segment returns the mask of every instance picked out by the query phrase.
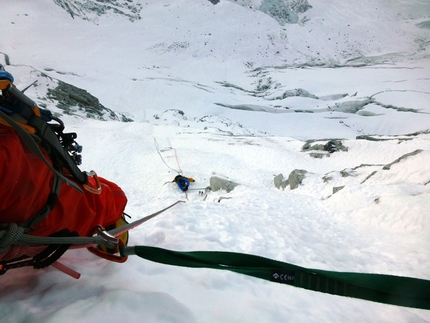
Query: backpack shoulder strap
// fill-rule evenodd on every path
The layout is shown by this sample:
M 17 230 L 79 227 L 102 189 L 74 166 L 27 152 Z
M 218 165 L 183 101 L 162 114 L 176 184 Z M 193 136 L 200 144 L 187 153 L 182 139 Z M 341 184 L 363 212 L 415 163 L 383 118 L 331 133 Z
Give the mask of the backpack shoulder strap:
M 46 166 L 55 174 L 65 182 L 69 185 L 82 192 L 82 189 L 75 183 L 64 176 L 52 166 L 46 159 L 40 149 L 38 145 L 29 133 L 24 129 L 16 122 L 0 109 L 0 117 L 4 120 L 15 130 L 22 140 L 28 149 L 36 156 L 43 161 Z
M 58 136 L 62 136 L 62 139 L 68 135 L 68 139 L 72 141 L 76 138 L 76 134 L 63 134 L 62 131 L 64 128 L 62 124 L 55 127 L 47 122 L 55 118 L 46 112 L 43 116 L 35 103 L 15 87 L 12 83 L 6 89 L 2 90 L 7 96 L 11 102 L 8 104 L 7 108 L 3 107 L 8 113 L 13 114 L 13 118 L 2 111 L 1 118 L 17 132 L 27 146 L 32 152 L 46 163 L 46 160 L 38 149 L 33 148 L 38 146 L 29 133 L 34 133 L 49 150 L 51 156 L 53 161 L 57 162 L 59 167 L 65 167 L 79 184 L 87 184 L 88 180 L 87 174 L 81 171 L 77 166 L 76 160 L 73 160 L 66 149 L 60 142 Z M 66 183 L 77 188 L 70 180 L 65 180 Z M 19 119 L 18 122 L 13 119 L 15 118 Z M 55 172 L 50 165 L 49 168 Z M 63 175 L 59 176 L 64 180 Z M 57 129 L 56 133 L 53 129 Z

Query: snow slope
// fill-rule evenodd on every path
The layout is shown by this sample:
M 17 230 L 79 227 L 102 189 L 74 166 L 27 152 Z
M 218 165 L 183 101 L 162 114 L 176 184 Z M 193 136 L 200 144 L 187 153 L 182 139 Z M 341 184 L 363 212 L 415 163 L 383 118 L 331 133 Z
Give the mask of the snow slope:
M 306 267 L 342 271 L 383 273 L 430 279 L 430 200 L 430 168 L 427 162 L 430 156 L 430 66 L 428 54 L 430 8 L 426 1 L 309 1 L 313 7 L 300 15 L 301 23 L 283 24 L 258 9 L 262 1 L 241 1 L 242 6 L 233 2 L 185 1 L 134 2 L 140 20 L 110 12 L 100 16 L 86 12 L 84 19 L 72 16 L 52 1 L 2 1 L 0 61 L 13 74 L 20 89 L 38 80 L 26 93 L 38 103 L 62 115 L 68 130 L 78 132 L 78 142 L 84 146 L 83 169 L 95 169 L 100 175 L 118 183 L 130 198 L 126 211 L 136 219 L 186 197 L 171 182 L 177 170 L 196 179 L 185 202 L 132 231 L 130 244 L 158 246 L 176 250 L 222 250 L 255 254 Z M 0 277 L 0 322 L 103 322 L 107 321 L 190 322 L 430 322 L 430 312 L 356 300 L 307 291 L 226 272 L 164 266 L 132 257 L 124 264 L 109 263 L 83 251 L 68 251 L 62 260 L 83 275 L 77 281 L 53 269 L 35 271 L 26 267 Z M 88 118 L 79 108 L 69 116 L 47 94 L 59 80 L 72 84 L 94 94 L 104 106 L 133 118 L 134 122 L 101 121 Z M 296 190 L 275 188 L 274 179 L 279 173 L 286 177 L 295 169 L 307 170 L 305 179 Z M 231 193 L 221 191 L 200 195 L 213 175 L 240 183 Z M 340 139 L 348 151 L 326 152 L 303 149 L 305 145 L 325 144 L 330 139 Z M 313 158 L 312 153 L 324 154 L 323 158 Z

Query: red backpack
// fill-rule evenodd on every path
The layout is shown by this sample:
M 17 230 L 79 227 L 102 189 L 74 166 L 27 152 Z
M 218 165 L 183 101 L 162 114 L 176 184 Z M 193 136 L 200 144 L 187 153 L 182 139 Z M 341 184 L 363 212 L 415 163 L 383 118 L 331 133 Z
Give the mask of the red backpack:
M 111 228 L 125 224 L 123 213 L 127 200 L 125 194 L 116 184 L 99 177 L 93 172 L 83 172 L 77 167 L 81 162 L 80 154 L 82 147 L 76 143 L 76 133 L 63 133 L 64 123 L 46 110 L 39 109 L 35 103 L 13 85 L 14 80 L 11 74 L 0 69 L 0 174 L 2 181 L 0 188 L 0 274 L 5 273 L 8 269 L 26 266 L 41 268 L 51 265 L 62 267 L 56 261 L 72 245 L 89 248 L 96 253 L 111 258 L 110 254 L 115 253 L 119 243 L 127 244 L 128 235 L 124 232 L 119 239 L 106 233 L 105 228 Z M 120 256 L 113 258 L 118 261 L 126 261 Z M 105 247 L 94 247 L 98 245 Z

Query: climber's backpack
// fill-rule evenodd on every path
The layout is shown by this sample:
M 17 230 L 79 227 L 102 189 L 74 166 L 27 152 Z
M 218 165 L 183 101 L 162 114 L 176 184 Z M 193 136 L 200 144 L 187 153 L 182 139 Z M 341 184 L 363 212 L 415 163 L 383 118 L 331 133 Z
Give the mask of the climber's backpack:
M 97 189 L 88 186 L 88 174 L 77 167 L 81 162 L 80 152 L 83 148 L 75 142 L 77 135 L 73 133 L 63 133 L 64 125 L 62 121 L 52 115 L 50 111 L 41 109 L 23 93 L 14 86 L 14 79 L 12 75 L 0 67 L 0 122 L 13 128 L 29 150 L 44 162 L 54 175 L 51 193 L 45 206 L 25 223 L 21 224 L 9 223 L 0 225 L 0 275 L 10 269 L 29 265 L 35 268 L 42 268 L 52 264 L 69 248 L 70 244 L 44 242 L 50 238 L 40 237 L 34 237 L 36 241 L 31 246 L 37 245 L 39 250 L 36 254 L 29 252 L 12 259 L 2 260 L 2 256 L 14 246 L 13 234 L 20 230 L 21 234 L 28 234 L 39 223 L 46 218 L 57 202 L 59 192 L 62 181 L 82 192 L 81 187 L 77 183 L 89 190 L 97 193 Z M 55 237 L 70 237 L 77 235 L 70 232 L 58 232 Z M 44 148 L 48 152 L 51 163 L 46 160 L 39 146 Z M 76 182 L 72 181 L 63 175 L 62 169 L 66 169 Z M 43 242 L 38 243 L 37 238 L 45 238 Z M 88 239 L 88 237 L 78 237 L 82 239 Z M 83 240 L 81 243 L 90 243 Z M 63 241 L 58 238 L 57 241 Z

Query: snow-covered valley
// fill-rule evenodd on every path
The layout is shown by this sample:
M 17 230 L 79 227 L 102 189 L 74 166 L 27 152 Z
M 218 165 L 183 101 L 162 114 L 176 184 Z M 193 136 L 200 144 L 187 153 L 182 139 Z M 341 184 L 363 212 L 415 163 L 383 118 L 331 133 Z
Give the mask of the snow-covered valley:
M 150 245 L 177 250 L 217 250 L 250 253 L 310 268 L 340 271 L 379 273 L 430 279 L 430 165 L 430 54 L 430 6 L 427 1 L 293 1 L 168 1 L 37 1 L 14 0 L 1 2 L 0 62 L 15 78 L 15 83 L 20 90 L 34 83 L 25 93 L 40 105 L 61 116 L 68 130 L 78 132 L 78 141 L 84 148 L 82 169 L 95 169 L 99 175 L 118 183 L 128 196 L 127 212 L 136 219 L 156 211 L 178 200 L 187 200 L 131 232 L 130 245 Z M 27 267 L 0 276 L 0 316 L 2 322 L 104 322 L 109 321 L 184 322 L 430 322 L 430 312 L 318 293 L 222 271 L 170 267 L 132 257 L 124 264 L 110 263 L 81 250 L 67 252 L 61 261 L 83 274 L 77 281 L 53 269 L 36 271 Z M 172 181 L 177 171 L 196 179 L 186 197 Z M 205 190 L 214 176 L 239 184 L 230 192 Z M 297 169 L 301 175 L 294 190 L 289 176 Z

